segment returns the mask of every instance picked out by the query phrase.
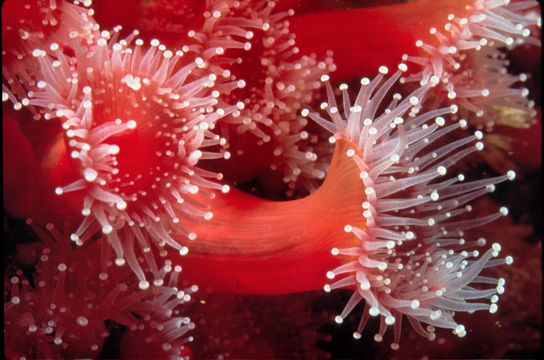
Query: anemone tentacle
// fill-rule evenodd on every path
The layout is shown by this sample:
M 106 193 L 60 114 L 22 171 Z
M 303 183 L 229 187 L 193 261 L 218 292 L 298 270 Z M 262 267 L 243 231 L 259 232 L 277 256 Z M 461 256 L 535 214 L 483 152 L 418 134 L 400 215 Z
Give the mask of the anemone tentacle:
M 6 352 L 10 356 L 19 353 L 33 354 L 36 358 L 57 358 L 98 356 L 102 348 L 104 339 L 110 335 L 105 321 L 114 321 L 131 329 L 145 329 L 148 336 L 145 343 L 157 342 L 170 344 L 166 352 L 176 356 L 185 342 L 189 342 L 193 339 L 184 335 L 195 326 L 189 318 L 180 314 L 184 304 L 191 300 L 191 294 L 198 290 L 195 285 L 179 290 L 181 267 L 168 261 L 160 269 L 161 283 L 145 291 L 137 291 L 138 278 L 126 270 L 112 272 L 108 279 L 102 276 L 112 264 L 111 257 L 101 263 L 94 260 L 104 256 L 105 238 L 87 243 L 81 247 L 73 248 L 68 238 L 50 223 L 43 229 L 28 218 L 27 222 L 38 236 L 42 247 L 34 275 L 27 279 L 19 269 L 5 284 L 4 311 L 6 325 L 10 327 Z
M 259 144 L 272 142 L 271 170 L 280 172 L 291 189 L 298 185 L 297 180 L 310 192 L 318 187 L 317 182 L 324 178 L 329 158 L 319 159 L 319 155 L 324 154 L 316 144 L 318 138 L 306 131 L 307 120 L 299 115 L 299 110 L 316 99 L 321 86 L 320 77 L 335 70 L 331 51 L 321 60 L 315 54 L 300 56 L 294 35 L 289 30 L 289 18 L 295 14 L 293 10 L 274 12 L 276 1 L 259 1 L 255 4 L 245 1 L 209 1 L 202 32 L 189 31 L 196 44 L 187 48 L 201 56 L 209 69 L 217 75 L 217 87 L 223 95 L 220 99 L 228 103 L 237 102 L 238 110 L 217 123 L 225 137 L 229 137 L 232 149 L 241 155 L 247 150 L 237 144 L 246 140 L 235 141 L 240 135 L 249 132 L 256 136 Z
M 229 187 L 218 182 L 222 177 L 220 173 L 199 169 L 196 165 L 200 159 L 228 158 L 229 153 L 221 149 L 226 140 L 212 132 L 218 119 L 236 110 L 236 106 L 216 107 L 218 96 L 213 88 L 216 76 L 212 74 L 195 76 L 191 73 L 199 65 L 194 62 L 179 64 L 184 54 L 181 50 L 174 53 L 153 39 L 147 51 L 136 30 L 125 39 L 118 40 L 119 27 L 112 32 L 102 31 L 95 47 L 83 56 L 69 56 L 59 51 L 59 45 L 54 43 L 49 46 L 55 57 L 42 50 L 35 50 L 35 56 L 42 70 L 29 103 L 42 110 L 46 118 L 62 118 L 66 149 L 80 178 L 70 184 L 56 187 L 55 192 L 60 195 L 75 191 L 85 191 L 82 214 L 85 218 L 79 227 L 70 237 L 78 246 L 101 230 L 108 238 L 117 255 L 117 264 L 121 266 L 127 263 L 140 278 L 142 289 L 149 286 L 134 253 L 143 252 L 157 279 L 159 274 L 150 249 L 157 247 L 164 255 L 165 245 L 183 253 L 187 253 L 187 247 L 171 237 L 170 233 L 183 234 L 186 239 L 194 240 L 197 234 L 189 228 L 214 216 L 205 200 L 195 201 L 193 197 L 197 192 L 211 198 L 211 190 L 228 191 Z M 205 151 L 212 146 L 219 146 L 221 150 Z
M 485 268 L 512 262 L 512 257 L 496 260 L 501 246 L 496 243 L 482 255 L 472 248 L 485 245 L 485 240 L 473 241 L 465 240 L 467 230 L 483 225 L 509 213 L 503 206 L 497 213 L 477 218 L 465 218 L 472 210 L 471 201 L 493 190 L 495 184 L 516 178 L 512 170 L 505 175 L 487 179 L 465 182 L 463 174 L 448 176 L 457 161 L 473 152 L 483 149 L 483 134 L 477 131 L 472 135 L 441 146 L 442 139 L 456 130 L 467 126 L 466 120 L 457 118 L 458 106 L 427 110 L 425 99 L 431 84 L 420 87 L 403 99 L 396 94 L 392 103 L 383 110 L 387 92 L 407 67 L 402 63 L 398 71 L 387 80 L 382 79 L 388 70 L 382 67 L 378 76 L 371 81 L 364 78 L 355 102 L 350 102 L 346 87 L 342 89 L 344 101 L 343 113 L 336 103 L 331 86 L 327 82 L 328 102 L 321 106 L 328 114 L 328 119 L 305 108 L 303 115 L 308 116 L 334 135 L 333 140 L 346 139 L 352 144 L 344 154 L 358 165 L 367 200 L 362 203 L 363 226 L 346 223 L 344 230 L 360 243 L 359 247 L 333 248 L 331 254 L 348 259 L 344 264 L 328 272 L 326 277 L 335 281 L 324 286 L 326 292 L 339 288 L 355 288 L 353 296 L 335 320 L 340 324 L 358 303 L 365 299 L 366 305 L 360 325 L 354 335 L 358 340 L 369 316 L 381 316 L 380 330 L 375 337 L 376 341 L 381 341 L 388 325 L 396 325 L 392 349 L 398 349 L 402 316 L 407 316 L 416 331 L 427 338 L 434 339 L 434 327 L 450 328 L 459 336 L 465 336 L 465 328 L 454 320 L 455 311 L 489 310 L 492 314 L 497 311 L 496 294 L 503 293 L 504 279 L 496 280 L 496 288 L 481 289 L 472 285 L 478 283 L 477 275 Z M 458 120 L 447 127 L 445 117 Z M 475 299 L 491 299 L 490 303 L 468 301 Z M 420 323 L 431 325 L 430 332 L 423 330 Z
M 521 45 L 541 46 L 539 33 L 541 26 L 541 18 L 536 11 L 538 5 L 536 1 L 501 1 L 477 0 L 471 5 L 466 5 L 467 17 L 461 17 L 454 14 L 449 14 L 443 30 L 432 27 L 429 31 L 434 37 L 434 45 L 418 40 L 415 44 L 425 53 L 420 56 L 403 55 L 402 60 L 416 64 L 421 70 L 407 76 L 400 81 L 408 82 L 417 81 L 423 84 L 430 82 L 437 85 L 435 91 L 444 101 L 455 101 L 471 126 L 492 128 L 496 124 L 504 124 L 516 127 L 529 126 L 536 113 L 534 109 L 534 101 L 528 99 L 529 91 L 522 87 L 527 78 L 527 74 L 511 75 L 507 68 L 509 62 L 504 60 L 505 48 L 509 50 Z
M 3 51 L 3 86 L 2 101 L 12 101 L 13 107 L 17 110 L 27 107 L 32 111 L 36 120 L 42 118 L 40 114 L 31 102 L 41 68 L 39 63 L 33 58 L 47 54 L 54 58 L 61 52 L 84 55 L 90 47 L 94 46 L 99 36 L 99 27 L 92 17 L 94 10 L 87 7 L 91 4 L 85 1 L 85 6 L 79 6 L 63 1 L 52 0 L 47 2 L 43 1 L 26 4 L 20 1 L 23 13 L 14 18 L 24 18 L 20 23 L 7 24 L 3 29 L 3 36 L 8 44 L 5 45 L 7 51 Z M 56 46 L 49 43 L 50 38 L 56 38 Z M 57 61 L 62 61 L 62 55 Z M 14 2 L 9 5 L 14 7 Z M 40 14 L 37 19 L 35 14 Z M 62 67 L 58 70 L 62 71 Z

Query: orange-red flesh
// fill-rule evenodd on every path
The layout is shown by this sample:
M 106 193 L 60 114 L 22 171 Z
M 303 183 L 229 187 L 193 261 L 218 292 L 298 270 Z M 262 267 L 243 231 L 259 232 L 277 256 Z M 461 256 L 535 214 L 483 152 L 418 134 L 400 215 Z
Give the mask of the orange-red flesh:
M 359 176 L 360 171 L 354 161 L 346 155 L 346 150 L 356 148 L 350 140 L 338 139 L 329 172 L 323 184 L 316 192 L 305 198 L 291 201 L 277 202 L 260 199 L 234 189 L 226 194 L 218 194 L 210 204 L 214 215 L 212 219 L 204 223 L 197 230 L 198 238 L 189 244 L 190 254 L 178 260 L 183 265 L 185 278 L 198 283 L 201 287 L 211 286 L 217 291 L 269 295 L 321 289 L 326 281 L 325 274 L 342 263 L 343 259 L 331 255 L 331 248 L 359 246 L 358 240 L 351 235 L 344 232 L 344 226 L 348 224 L 364 228 L 361 205 L 364 200 L 364 187 Z

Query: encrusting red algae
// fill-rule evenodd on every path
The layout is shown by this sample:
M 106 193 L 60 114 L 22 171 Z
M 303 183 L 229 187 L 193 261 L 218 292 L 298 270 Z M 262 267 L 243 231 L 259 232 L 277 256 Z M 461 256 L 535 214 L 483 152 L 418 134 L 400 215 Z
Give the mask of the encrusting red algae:
M 361 339 L 371 318 L 380 318 L 375 342 L 387 341 L 393 351 L 402 347 L 402 321 L 407 320 L 414 332 L 433 341 L 444 327 L 463 339 L 469 331 L 456 314 L 482 310 L 500 316 L 499 300 L 509 279 L 497 275 L 498 269 L 515 261 L 496 240 L 479 233 L 510 212 L 506 206 L 480 208 L 479 201 L 519 175 L 523 168 L 508 168 L 493 176 L 468 170 L 466 165 L 506 153 L 490 132 L 502 127 L 527 128 L 538 121 L 538 107 L 525 86 L 532 74 L 510 74 L 508 52 L 515 48 L 540 46 L 541 15 L 536 2 L 495 0 L 416 2 L 312 13 L 308 3 L 285 1 L 130 2 L 80 1 L 7 1 L 3 8 L 3 98 L 5 208 L 11 216 L 25 218 L 40 240 L 30 273 L 17 268 L 19 253 L 5 270 L 4 302 L 6 358 L 98 357 L 115 324 L 126 327 L 121 357 L 185 358 L 199 352 L 191 347 L 193 324 L 185 310 L 199 287 L 222 293 L 257 295 L 295 294 L 302 291 L 348 289 L 352 296 L 333 310 L 335 324 L 342 324 L 361 302 L 365 305 L 352 338 Z M 242 191 L 241 184 L 256 178 L 275 201 Z M 144 14 L 140 29 L 132 31 L 134 15 Z M 126 5 L 128 14 L 117 18 L 109 12 Z

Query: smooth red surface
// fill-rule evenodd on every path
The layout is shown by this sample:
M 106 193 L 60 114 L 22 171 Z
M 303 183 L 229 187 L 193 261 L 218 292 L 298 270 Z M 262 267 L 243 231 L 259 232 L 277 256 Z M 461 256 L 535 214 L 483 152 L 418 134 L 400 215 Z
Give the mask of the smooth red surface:
M 280 294 L 321 289 L 326 282 L 325 273 L 351 259 L 331 256 L 332 247 L 344 248 L 358 246 L 358 238 L 344 232 L 344 226 L 348 224 L 364 228 L 365 224 L 361 215 L 361 205 L 365 198 L 363 185 L 359 175 L 360 171 L 353 160 L 344 156 L 346 150 L 355 147 L 349 140 L 338 140 L 328 175 L 323 184 L 317 191 L 308 197 L 292 201 L 278 202 L 264 200 L 234 189 L 226 194 L 218 194 L 210 203 L 215 216 L 197 228 L 198 239 L 189 244 L 190 250 L 189 255 L 179 258 L 173 255 L 172 259 L 183 265 L 186 279 L 200 285 L 213 287 L 216 291 L 249 294 Z
M 26 211 L 27 212 L 34 208 L 34 198 L 32 194 L 32 169 L 37 169 L 37 164 L 30 144 L 28 140 L 20 130 L 17 117 L 13 110 L 11 110 L 4 106 L 3 123 L 3 191 L 4 195 L 3 200 L 5 209 L 14 216 L 19 217 L 24 216 Z
M 25 109 L 17 112 L 4 105 L 3 126 L 3 162 L 4 180 L 3 184 L 4 198 L 4 208 L 13 216 L 23 218 L 30 217 L 39 222 L 45 223 L 50 222 L 62 224 L 66 221 L 79 221 L 83 197 L 81 192 L 76 192 L 59 196 L 55 194 L 55 187 L 66 185 L 80 177 L 77 173 L 67 152 L 63 136 L 59 129 L 61 125 L 55 120 L 37 122 L 28 118 L 28 114 Z
M 307 13 L 296 16 L 291 20 L 291 31 L 297 34 L 296 41 L 302 53 L 312 53 L 323 54 L 328 50 L 332 49 L 334 53 L 334 60 L 338 70 L 334 73 L 333 78 L 338 81 L 350 78 L 376 74 L 379 67 L 384 65 L 395 71 L 403 54 L 414 55 L 419 55 L 422 51 L 415 47 L 415 42 L 420 39 L 433 45 L 433 37 L 429 33 L 429 29 L 433 26 L 440 30 L 447 21 L 447 15 L 453 13 L 460 15 L 464 13 L 464 5 L 470 1 L 424 0 L 419 0 L 398 4 L 313 13 Z

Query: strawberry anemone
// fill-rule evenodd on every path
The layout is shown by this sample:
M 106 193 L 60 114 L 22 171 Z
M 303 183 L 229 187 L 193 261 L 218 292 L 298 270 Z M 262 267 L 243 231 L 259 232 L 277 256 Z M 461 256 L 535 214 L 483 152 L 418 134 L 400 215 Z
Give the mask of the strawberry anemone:
M 238 62 L 242 68 L 256 70 L 259 66 L 247 66 L 255 59 L 277 59 L 280 53 L 271 57 L 259 50 L 263 24 L 272 24 L 272 16 L 279 25 L 289 16 L 289 29 L 298 35 L 296 46 L 292 52 L 325 54 L 328 49 L 336 49 L 336 62 L 342 70 L 334 76 L 341 79 L 366 73 L 370 75 L 380 65 L 394 66 L 402 57 L 416 64 L 404 81 L 435 81 L 440 77 L 440 86 L 433 88 L 433 96 L 443 102 L 455 101 L 470 127 L 491 129 L 494 124 L 526 128 L 534 124 L 535 111 L 525 86 L 527 74 L 508 74 L 505 49 L 539 45 L 540 24 L 537 3 L 533 1 L 429 1 L 381 6 L 379 2 L 364 4 L 364 8 L 315 13 L 314 3 L 298 2 L 259 2 L 251 6 L 244 2 L 209 2 L 205 17 L 203 31 L 188 31 L 197 44 L 221 42 L 222 46 L 214 48 L 227 56 L 217 56 L 212 47 L 205 47 L 211 51 L 198 51 L 219 67 L 217 74 L 228 68 L 229 80 L 242 79 L 245 87 L 234 92 L 236 98 L 244 98 L 246 92 L 263 88 L 237 67 Z M 252 128 L 264 129 L 266 136 L 261 139 L 273 138 L 267 149 L 259 148 L 251 137 L 228 134 L 233 157 L 230 166 L 214 163 L 232 181 L 248 181 L 257 174 L 268 173 L 263 163 L 269 163 L 273 170 L 280 170 L 283 181 L 289 184 L 288 196 L 300 188 L 297 179 L 305 190 L 314 191 L 326 171 L 329 150 L 318 145 L 319 136 L 304 128 L 304 119 L 284 121 L 291 114 L 280 111 L 281 120 L 266 115 L 267 107 L 244 101 L 242 113 L 252 112 L 258 116 L 227 118 L 229 122 L 249 121 Z M 485 154 L 491 152 L 501 154 L 500 159 L 505 160 L 505 151 L 495 144 L 499 141 L 512 142 L 504 137 L 488 137 Z M 338 40 L 335 28 L 340 28 L 356 37 L 363 36 L 366 40 L 354 49 L 351 42 Z M 274 38 L 274 51 L 286 43 L 272 25 L 265 33 L 265 39 Z M 171 22 L 172 13 L 158 10 L 156 5 L 151 19 L 158 24 Z M 273 135 L 264 124 L 255 119 L 270 119 L 283 130 Z M 188 14 L 189 23 L 196 28 L 201 24 Z M 148 27 L 148 31 L 162 32 L 160 25 Z M 304 14 L 291 18 L 291 7 Z M 259 78 L 261 82 L 270 76 L 266 70 Z M 272 160 L 263 159 L 263 154 L 274 154 Z M 244 132 L 249 128 L 240 125 L 237 130 Z M 279 12 L 270 14 L 271 8 L 278 8 Z M 426 12 L 416 11 L 421 6 L 425 6 Z M 281 98 L 281 94 L 275 93 L 272 99 Z M 263 98 L 262 94 L 256 93 L 255 99 Z M 259 181 L 269 181 L 264 174 Z M 296 89 L 302 88 L 300 83 L 294 83 Z M 261 158 L 251 155 L 259 151 Z M 313 79 L 319 78 L 320 74 L 315 72 Z M 345 73 L 354 69 L 358 73 Z M 243 171 L 231 171 L 242 167 Z M 256 113 L 248 108 L 259 109 Z M 265 97 L 268 105 L 271 99 Z
M 406 77 L 403 81 L 418 81 L 423 84 L 429 81 L 440 83 L 438 95 L 458 103 L 464 116 L 470 121 L 471 125 L 481 128 L 485 125 L 490 130 L 496 122 L 514 127 L 527 126 L 535 115 L 534 102 L 527 99 L 529 92 L 527 88 L 519 88 L 519 84 L 527 81 L 527 73 L 516 76 L 509 74 L 505 51 L 521 45 L 534 46 L 542 46 L 538 34 L 540 27 L 540 17 L 537 13 L 537 2 L 479 1 L 465 7 L 469 14 L 465 17 L 449 14 L 442 32 L 431 26 L 429 33 L 435 37 L 432 45 L 421 40 L 416 41 L 416 45 L 426 53 L 426 57 L 415 57 L 404 54 L 403 60 L 420 64 L 423 69 L 419 72 Z M 507 115 L 514 112 L 514 116 Z
M 332 11 L 313 12 L 312 1 L 294 6 L 298 14 L 291 23 L 291 30 L 297 34 L 297 45 L 302 52 L 314 51 L 320 53 L 335 48 L 335 61 L 339 67 L 335 75 L 340 80 L 375 73 L 375 69 L 382 65 L 394 68 L 403 55 L 418 57 L 427 64 L 433 62 L 447 66 L 446 55 L 458 56 L 463 50 L 480 48 L 492 43 L 493 47 L 513 47 L 530 44 L 539 46 L 539 35 L 541 24 L 538 2 L 532 1 L 500 0 L 496 1 L 482 0 L 475 1 L 469 0 L 456 1 L 442 0 L 422 0 L 415 2 L 400 2 L 383 6 L 379 2 L 354 5 L 346 9 L 337 8 Z M 339 38 L 337 29 L 356 38 L 364 38 L 365 42 L 358 42 L 356 48 L 348 38 Z M 282 2 L 279 7 L 292 6 L 289 2 Z M 409 72 L 419 72 L 417 67 L 413 66 Z M 450 46 L 456 46 L 456 51 L 450 50 Z
M 124 27 L 132 26 L 131 17 L 148 15 L 139 28 L 142 38 L 150 38 L 150 34 L 158 34 L 166 44 L 181 49 L 204 68 L 217 76 L 215 88 L 221 93 L 218 99 L 222 104 L 236 104 L 238 109 L 218 122 L 218 132 L 229 140 L 228 147 L 232 156 L 230 162 L 217 161 L 206 167 L 221 171 L 233 182 L 247 182 L 256 177 L 265 178 L 272 172 L 282 186 L 279 195 L 286 190 L 290 197 L 298 190 L 303 194 L 315 190 L 324 176 L 331 152 L 329 148 L 324 149 L 318 144 L 319 137 L 306 130 L 307 120 L 299 116 L 299 110 L 316 100 L 321 86 L 319 77 L 334 70 L 330 52 L 323 52 L 322 60 L 312 52 L 302 55 L 295 41 L 295 36 L 289 29 L 289 21 L 293 16 L 293 10 L 274 11 L 278 4 L 274 1 L 208 1 L 205 6 L 185 3 L 137 2 L 135 7 L 128 9 L 128 16 L 117 19 Z M 106 11 L 110 6 L 99 0 L 95 7 L 97 20 L 114 26 Z

